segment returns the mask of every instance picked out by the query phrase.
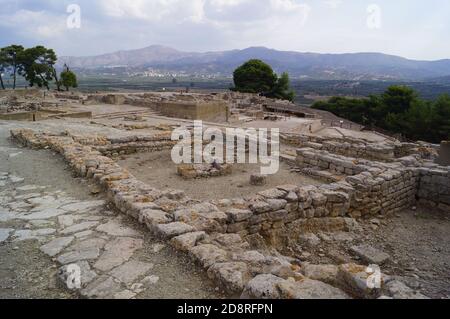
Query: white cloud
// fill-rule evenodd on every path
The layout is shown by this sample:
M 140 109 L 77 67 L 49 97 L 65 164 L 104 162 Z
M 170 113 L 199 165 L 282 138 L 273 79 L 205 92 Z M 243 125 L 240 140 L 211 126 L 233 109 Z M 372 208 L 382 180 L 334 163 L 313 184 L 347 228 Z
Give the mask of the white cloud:
M 266 46 L 283 50 L 331 52 L 379 51 L 411 57 L 433 58 L 448 57 L 450 42 L 442 40 L 450 33 L 448 15 L 450 4 L 449 0 L 438 0 L 434 10 L 430 11 L 425 3 L 417 2 L 405 4 L 406 0 L 399 1 L 377 0 L 383 8 L 383 28 L 372 32 L 366 28 L 367 4 L 373 1 L 346 0 L 148 0 L 1 0 L 0 25 L 1 29 L 0 46 L 18 42 L 27 45 L 43 44 L 54 48 L 62 55 L 88 55 L 104 53 L 117 50 L 143 47 L 153 44 L 160 44 L 184 50 L 195 51 L 223 50 L 253 46 Z M 71 2 L 81 6 L 81 29 L 66 29 L 67 7 Z M 422 36 L 412 46 L 408 37 L 418 38 L 417 34 Z M 427 49 L 423 49 L 422 43 L 427 43 Z
M 324 1 L 324 3 L 327 7 L 332 9 L 336 9 L 340 6 L 342 5 L 343 1 L 341 0 L 326 0 L 328 1 Z
M 150 21 L 151 22 L 169 21 L 176 22 L 180 22 L 188 20 L 195 21 L 200 21 L 203 17 L 203 6 L 204 0 L 191 0 L 187 1 L 183 0 L 135 0 L 131 1 L 121 0 L 99 0 L 104 13 L 112 17 L 123 18 L 136 18 Z
M 57 37 L 62 35 L 66 29 L 65 16 L 61 15 L 59 16 L 43 11 L 33 11 L 22 9 L 12 15 L 4 14 L 0 14 L 0 26 L 12 28 L 16 29 L 18 33 L 23 36 L 33 38 L 37 37 L 48 38 Z

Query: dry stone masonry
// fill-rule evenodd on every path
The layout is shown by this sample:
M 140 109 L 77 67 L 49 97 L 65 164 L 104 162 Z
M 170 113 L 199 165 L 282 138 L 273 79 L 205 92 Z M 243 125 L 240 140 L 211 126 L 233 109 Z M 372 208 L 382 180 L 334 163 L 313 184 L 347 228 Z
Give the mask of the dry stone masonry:
M 295 259 L 277 254 L 259 252 L 251 243 L 257 238 L 265 238 L 266 242 L 274 246 L 286 245 L 288 241 L 303 238 L 306 232 L 348 230 L 359 226 L 355 218 L 392 213 L 413 205 L 417 199 L 449 211 L 449 181 L 450 167 L 440 167 L 425 160 L 420 156 L 395 159 L 395 150 L 391 149 L 388 158 L 379 161 L 342 156 L 341 148 L 320 145 L 298 149 L 296 163 L 299 167 L 328 172 L 331 176 L 337 176 L 337 181 L 319 186 L 282 185 L 245 198 L 225 199 L 218 201 L 197 201 L 186 196 L 183 191 L 171 189 L 162 190 L 156 189 L 138 180 L 114 161 L 111 157 L 139 150 L 151 151 L 171 146 L 166 136 L 134 136 L 116 139 L 97 137 L 88 138 L 67 133 L 61 135 L 27 130 L 12 130 L 11 135 L 18 142 L 31 148 L 49 148 L 62 155 L 76 173 L 81 177 L 93 180 L 104 190 L 110 200 L 121 212 L 134 218 L 144 225 L 154 234 L 167 241 L 176 249 L 186 254 L 207 271 L 208 276 L 227 290 L 230 295 L 253 298 L 377 298 L 381 296 L 391 298 L 420 296 L 413 291 L 394 279 L 383 276 L 380 289 L 369 289 L 367 278 L 371 275 L 364 266 L 352 264 L 302 267 Z M 105 247 L 104 257 L 96 262 L 95 268 L 106 272 L 121 264 L 125 267 L 145 270 L 145 266 L 123 264 L 123 260 L 116 260 L 115 246 L 139 247 L 140 241 L 130 241 Z M 68 230 L 67 237 L 43 249 L 52 254 L 54 247 L 65 246 L 71 237 Z M 59 257 L 59 262 L 63 264 L 69 263 L 76 251 Z M 117 278 L 127 273 L 118 270 Z M 359 254 L 364 247 L 354 247 Z M 380 256 L 372 251 L 375 261 Z M 101 286 L 95 294 L 102 295 Z M 97 255 L 97 250 L 85 253 Z M 86 224 L 86 228 L 96 226 Z

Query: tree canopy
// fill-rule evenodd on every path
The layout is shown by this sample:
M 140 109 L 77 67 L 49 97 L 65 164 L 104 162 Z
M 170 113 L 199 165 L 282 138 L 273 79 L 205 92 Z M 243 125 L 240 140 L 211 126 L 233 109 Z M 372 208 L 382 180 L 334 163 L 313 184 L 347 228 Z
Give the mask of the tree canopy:
M 233 90 L 245 93 L 254 93 L 263 95 L 268 97 L 288 100 L 293 101 L 295 97 L 294 92 L 290 88 L 290 82 L 288 73 L 283 73 L 280 78 L 273 70 L 271 66 L 260 60 L 254 59 L 248 61 L 236 69 L 233 74 L 235 86 Z
M 15 90 L 16 84 L 16 80 L 18 71 L 20 71 L 21 67 L 21 59 L 24 51 L 24 47 L 20 45 L 11 45 L 0 49 L 0 61 L 2 72 L 8 71 L 13 78 L 13 87 Z M 4 87 L 2 80 L 2 85 L 4 89 Z
M 53 49 L 50 49 L 43 46 L 38 46 L 30 48 L 25 48 L 20 45 L 11 45 L 0 49 L 0 84 L 2 89 L 5 89 L 5 87 L 2 74 L 9 74 L 13 79 L 13 89 L 16 89 L 16 81 L 17 75 L 23 76 L 28 83 L 30 87 L 36 86 L 50 89 L 50 85 L 53 80 L 57 88 L 59 91 L 61 82 L 58 78 L 55 66 L 57 61 L 57 57 Z M 73 76 L 75 76 L 75 85 L 76 83 L 76 77 L 74 73 L 70 78 L 71 83 L 73 84 Z M 74 87 L 76 86 L 69 85 L 69 87 Z
M 65 87 L 67 92 L 68 90 L 69 92 L 69 88 L 75 88 L 78 86 L 77 82 L 77 78 L 75 73 L 70 70 L 69 67 L 66 66 L 64 71 L 60 74 L 60 81 L 61 85 Z
M 311 107 L 331 112 L 339 116 L 366 126 L 388 130 L 394 133 L 400 134 L 409 139 L 416 140 L 423 140 L 434 143 L 440 143 L 441 141 L 450 139 L 450 95 L 444 94 L 434 101 L 428 101 L 420 99 L 417 93 L 411 88 L 404 86 L 391 86 L 382 95 L 372 95 L 365 99 L 361 99 L 338 97 L 334 97 L 325 102 L 317 102 Z

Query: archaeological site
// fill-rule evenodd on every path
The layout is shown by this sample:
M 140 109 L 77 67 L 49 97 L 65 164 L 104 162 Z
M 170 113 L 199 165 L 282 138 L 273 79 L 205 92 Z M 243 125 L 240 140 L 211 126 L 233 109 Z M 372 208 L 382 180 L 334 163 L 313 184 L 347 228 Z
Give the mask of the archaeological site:
M 329 113 L 254 94 L 225 91 L 195 93 L 172 91 L 61 92 L 32 89 L 0 90 L 0 298 L 177 299 L 445 299 L 450 297 L 450 165 L 449 142 L 443 141 L 441 145 L 417 141 L 405 141 L 369 129 Z M 175 129 L 193 133 L 197 122 L 202 121 L 201 137 L 184 143 L 186 147 L 196 143 L 201 153 L 230 129 L 241 131 L 245 155 L 250 157 L 252 132 L 262 129 L 279 129 L 278 142 L 267 135 L 268 153 L 279 147 L 279 168 L 274 174 L 260 173 L 264 163 L 230 162 L 174 163 L 172 153 L 179 140 L 172 137 Z M 237 142 L 225 147 L 224 153 L 236 159 L 239 151 Z M 219 132 L 214 138 L 203 133 L 212 128 Z M 257 155 L 265 152 L 256 146 Z

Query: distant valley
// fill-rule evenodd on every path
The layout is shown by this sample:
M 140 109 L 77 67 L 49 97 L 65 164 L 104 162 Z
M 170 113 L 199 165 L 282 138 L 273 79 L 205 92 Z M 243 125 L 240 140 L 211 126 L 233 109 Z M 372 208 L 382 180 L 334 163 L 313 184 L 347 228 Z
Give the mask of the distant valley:
M 324 54 L 295 52 L 289 51 L 279 51 L 262 47 L 255 47 L 239 50 L 200 53 L 194 52 L 183 52 L 172 48 L 154 45 L 142 49 L 116 52 L 97 56 L 83 57 L 60 57 L 58 63 L 61 67 L 65 62 L 72 68 L 86 75 L 109 75 L 145 77 L 169 77 L 227 78 L 231 76 L 234 69 L 241 64 L 251 58 L 261 59 L 270 64 L 279 73 L 286 71 L 294 79 L 325 80 L 350 80 L 354 81 L 375 80 L 394 80 L 420 81 L 430 79 L 447 82 L 450 78 L 450 59 L 434 61 L 417 61 L 380 53 Z

